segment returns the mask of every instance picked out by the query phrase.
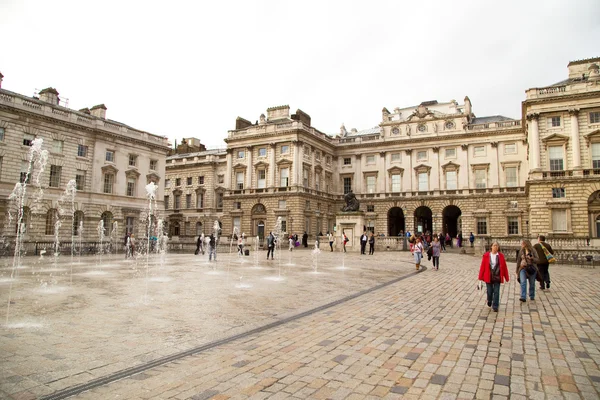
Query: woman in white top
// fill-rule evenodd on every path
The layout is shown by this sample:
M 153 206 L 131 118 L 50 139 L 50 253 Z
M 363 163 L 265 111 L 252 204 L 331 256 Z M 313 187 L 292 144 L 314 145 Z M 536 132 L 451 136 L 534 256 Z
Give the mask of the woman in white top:
M 417 272 L 420 268 L 420 264 L 422 259 L 422 257 L 424 250 L 424 246 L 423 246 L 421 238 L 420 237 L 416 239 L 416 242 L 412 248 L 413 255 L 415 260 L 416 268 Z

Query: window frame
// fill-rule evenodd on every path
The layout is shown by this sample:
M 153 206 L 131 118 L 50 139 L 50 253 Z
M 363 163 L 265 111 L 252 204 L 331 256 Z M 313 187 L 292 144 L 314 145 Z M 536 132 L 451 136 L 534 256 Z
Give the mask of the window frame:
M 106 151 L 105 149 L 105 162 L 114 163 L 115 163 L 116 155 L 114 150 L 107 149 Z
M 60 188 L 61 183 L 62 167 L 63 166 L 57 165 L 52 165 L 50 166 L 49 177 L 49 184 L 48 186 L 52 188 Z

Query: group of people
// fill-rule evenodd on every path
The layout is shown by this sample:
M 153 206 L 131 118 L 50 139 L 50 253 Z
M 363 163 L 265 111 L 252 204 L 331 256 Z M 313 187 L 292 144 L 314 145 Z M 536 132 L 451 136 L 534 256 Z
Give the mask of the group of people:
M 209 261 L 212 261 L 213 257 L 216 262 L 217 256 L 217 239 L 213 233 L 206 237 L 203 232 L 197 239 L 197 246 L 195 251 L 195 255 L 201 254 L 204 255 L 205 253 L 205 247 L 208 247 L 209 255 Z
M 554 259 L 554 251 L 550 245 L 546 243 L 544 235 L 538 235 L 538 242 L 534 245 L 526 239 L 521 242 L 521 247 L 517 254 L 515 274 L 520 286 L 520 302 L 526 302 L 529 295 L 529 300 L 535 300 L 536 292 L 536 280 L 540 282 L 540 290 L 550 289 L 549 265 Z M 490 251 L 485 253 L 482 258 L 478 279 L 486 283 L 487 293 L 487 306 L 498 312 L 500 297 L 500 285 L 509 281 L 509 273 L 505 258 L 500 249 L 498 242 L 493 242 Z
M 415 262 L 416 270 L 420 270 L 421 261 L 426 253 L 428 260 L 433 260 L 433 270 L 439 270 L 439 261 L 441 252 L 446 250 L 442 239 L 439 238 L 444 236 L 442 235 L 430 235 L 428 231 L 424 236 L 419 233 L 415 235 L 411 235 L 409 239 L 410 246 L 410 250 L 413 255 Z

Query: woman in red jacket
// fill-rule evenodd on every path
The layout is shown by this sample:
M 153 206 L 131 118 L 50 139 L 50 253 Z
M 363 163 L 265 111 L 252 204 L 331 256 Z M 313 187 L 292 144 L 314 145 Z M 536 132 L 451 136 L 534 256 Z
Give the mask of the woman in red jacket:
M 492 242 L 491 251 L 484 254 L 482 258 L 478 279 L 485 282 L 487 287 L 487 305 L 492 307 L 494 312 L 498 312 L 500 292 L 500 284 L 509 281 L 509 275 L 507 266 L 504 255 L 499 250 L 499 246 L 498 242 Z

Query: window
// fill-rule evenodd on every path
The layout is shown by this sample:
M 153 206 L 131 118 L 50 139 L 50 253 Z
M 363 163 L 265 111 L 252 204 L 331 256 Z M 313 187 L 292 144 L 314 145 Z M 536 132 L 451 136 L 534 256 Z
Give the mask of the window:
M 287 232 L 287 222 L 285 218 L 282 218 L 281 223 L 281 231 L 283 232 Z
M 592 143 L 592 168 L 596 169 L 600 169 L 600 143 Z
M 508 234 L 511 235 L 518 235 L 519 233 L 519 222 L 518 217 L 512 216 L 508 217 L 507 218 L 507 225 Z
M 56 209 L 49 209 L 46 216 L 46 220 L 45 233 L 47 235 L 53 235 L 57 219 L 58 218 Z
M 165 189 L 169 189 L 171 185 L 171 180 L 169 179 L 165 179 Z
M 181 207 L 181 195 L 179 194 L 175 194 L 174 197 L 174 209 L 180 209 Z
M 237 229 L 238 234 L 242 235 L 239 233 L 241 228 L 241 217 L 237 216 L 238 217 L 233 217 L 232 221 L 233 225 L 233 227 L 232 231 L 236 231 Z
M 128 165 L 134 167 L 137 165 L 137 156 L 132 154 L 129 154 L 128 161 Z
M 552 231 L 557 232 L 567 232 L 567 209 L 552 209 Z
M 329 156 L 326 156 L 326 164 L 329 165 L 331 164 L 331 156 L 327 155 Z
M 477 157 L 481 156 L 485 156 L 485 146 L 475 146 L 474 149 L 474 156 Z
M 29 181 L 29 176 L 28 172 L 29 168 L 29 162 L 27 161 L 23 161 L 21 162 L 20 179 L 20 183 L 28 183 Z
M 196 225 L 196 236 L 200 236 L 203 232 L 203 226 L 201 222 L 197 222 Z
M 184 223 L 184 235 L 189 235 L 191 232 L 191 223 L 189 221 Z
M 392 153 L 391 156 L 391 162 L 393 163 L 397 163 L 401 162 L 401 153 Z
M 600 112 L 596 111 L 594 112 L 590 112 L 589 115 L 589 123 L 592 124 L 599 124 L 600 122 Z
M 175 182 L 175 186 L 177 187 L 181 186 L 181 178 L 176 178 Z
M 180 227 L 179 222 L 174 222 L 172 228 L 172 236 L 179 236 L 180 234 Z
M 165 209 L 169 209 L 169 201 L 170 199 L 168 195 L 165 195 L 164 198 Z
M 391 191 L 395 193 L 397 193 L 401 191 L 401 175 L 399 174 L 392 174 L 391 177 Z
M 548 149 L 550 168 L 551 171 L 562 171 L 564 166 L 563 159 L 563 146 L 549 146 Z
M 52 147 L 52 152 L 58 154 L 62 154 L 63 152 L 64 141 L 60 140 L 53 140 Z
M 77 156 L 80 157 L 87 157 L 88 151 L 88 146 L 80 144 L 78 146 L 78 151 Z
M 282 187 L 286 187 L 288 186 L 289 174 L 289 168 L 281 168 L 280 171 L 280 186 Z
M 456 190 L 457 188 L 457 172 L 455 171 L 446 171 L 446 189 L 449 190 Z
M 310 200 L 306 200 L 305 203 L 305 210 L 310 210 Z
M 373 233 L 375 233 L 375 229 L 374 222 L 372 221 L 368 221 L 367 224 L 366 229 L 367 227 L 367 231 L 369 231 Z
M 204 183 L 204 176 L 199 176 L 198 179 L 198 183 L 199 185 L 203 185 Z
M 565 190 L 564 188 L 552 188 L 552 198 L 564 198 L 566 197 Z
M 5 133 L 5 128 L 1 127 L 0 128 L 0 141 L 4 141 Z
M 224 175 L 218 175 L 218 182 L 219 184 L 223 184 L 224 182 Z
M 203 209 L 204 195 L 203 193 L 199 192 L 196 195 L 196 208 L 201 209 Z
M 487 187 L 487 171 L 484 169 L 477 169 L 473 172 L 475 172 L 475 187 L 478 189 L 483 189 Z
M 319 151 L 315 151 L 315 160 L 320 161 L 321 159 L 321 152 Z
M 111 212 L 107 211 L 106 211 L 101 214 L 101 219 L 103 222 L 104 229 L 107 235 L 109 233 L 113 222 L 113 216 Z
M 281 209 L 286 209 L 287 206 L 286 201 L 287 200 L 279 200 L 278 203 L 278 208 Z
M 366 178 L 367 192 L 370 193 L 375 193 L 376 187 L 376 177 L 374 176 L 367 176 Z
M 190 194 L 186 194 L 186 208 L 188 209 L 192 207 L 192 195 Z
M 366 158 L 366 164 L 368 165 L 375 164 L 375 156 L 373 155 L 368 155 Z
M 23 141 L 23 145 L 28 146 L 32 146 L 32 143 L 35 138 L 35 136 L 31 134 L 24 134 Z
M 417 161 L 420 161 L 427 160 L 427 151 L 418 151 L 417 154 Z
M 223 205 L 223 194 L 224 193 L 220 192 L 216 194 L 216 209 L 220 211 L 222 211 Z
M 112 194 L 113 192 L 114 178 L 114 174 L 110 173 L 106 173 L 104 176 L 104 182 L 103 193 L 108 194 Z
M 281 154 L 288 154 L 290 149 L 289 150 L 289 145 L 282 145 L 281 148 Z
M 315 175 L 315 190 L 319 191 L 320 189 L 320 175 L 321 174 L 317 173 Z
M 517 168 L 515 167 L 506 167 L 505 169 L 506 185 L 508 187 L 516 187 L 518 183 L 517 178 Z
M 259 148 L 258 151 L 258 156 L 261 157 L 266 157 L 267 153 L 267 152 L 266 148 Z
M 375 212 L 375 208 L 374 205 L 367 205 L 367 212 Z
M 265 188 L 266 186 L 266 171 L 265 169 L 261 169 L 257 171 L 257 187 L 260 188 Z
M 505 154 L 516 154 L 517 152 L 517 150 L 516 143 L 510 143 L 504 145 L 504 150 Z
M 445 149 L 445 158 L 455 158 L 456 156 L 456 149 L 454 148 L 448 148 L 450 149 Z
M 352 164 L 351 159 L 350 157 L 345 157 L 347 158 L 343 158 L 343 165 L 350 165 Z
M 485 217 L 478 217 L 476 218 L 477 234 L 480 235 L 486 235 L 487 233 L 487 218 Z
M 150 162 L 149 169 L 154 171 L 157 170 L 158 166 L 158 160 L 150 160 Z
M 343 186 L 344 194 L 345 194 L 349 193 L 352 189 L 352 178 L 350 177 L 344 177 L 343 180 Z
M 238 159 L 242 159 L 245 158 L 245 152 L 244 150 L 240 150 L 239 152 L 238 150 L 237 157 Z
M 306 188 L 310 187 L 309 186 L 309 173 L 308 169 L 304 168 L 303 171 L 303 186 Z
M 83 223 L 83 212 L 79 211 L 76 211 L 73 216 L 72 233 L 73 236 L 78 236 L 80 232 L 80 227 Z
M 135 187 L 136 179 L 134 178 L 127 178 L 127 182 L 126 193 L 127 196 L 131 197 L 135 196 Z
M 191 177 L 187 177 L 187 180 L 186 181 L 188 186 L 191 186 L 193 182 L 193 178 Z
M 238 210 L 241 209 L 241 202 L 237 201 L 238 202 L 234 202 L 234 209 Z
M 238 190 L 242 190 L 244 187 L 244 173 L 242 172 L 237 172 L 236 175 L 236 189 Z
M 561 117 L 559 116 L 555 116 L 548 118 L 548 126 L 551 127 L 560 127 L 561 125 Z
M 419 173 L 418 174 L 418 191 L 427 191 L 428 189 L 428 173 L 426 172 L 421 172 Z
M 106 150 L 105 157 L 105 161 L 110 162 L 114 162 L 115 160 L 115 152 L 111 150 Z
M 60 182 L 62 167 L 60 166 L 55 165 L 51 165 L 50 172 L 50 177 L 49 186 L 52 187 L 57 188 L 60 186 Z
M 86 171 L 84 170 L 76 170 L 76 188 L 79 192 L 80 191 L 85 189 Z

